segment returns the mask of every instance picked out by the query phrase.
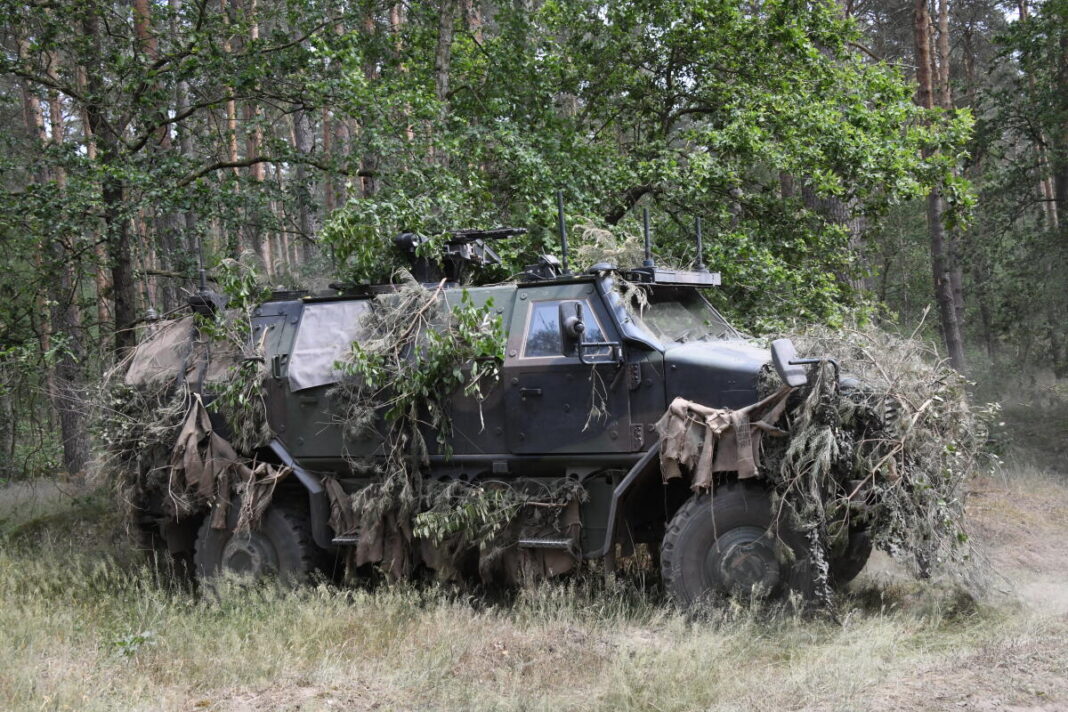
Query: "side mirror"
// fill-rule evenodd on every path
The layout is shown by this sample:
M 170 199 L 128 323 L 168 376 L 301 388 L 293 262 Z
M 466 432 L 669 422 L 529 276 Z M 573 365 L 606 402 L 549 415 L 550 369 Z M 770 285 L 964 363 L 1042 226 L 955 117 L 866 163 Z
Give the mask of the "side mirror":
M 783 382 L 789 386 L 796 387 L 805 385 L 808 379 L 806 370 L 800 361 L 807 363 L 815 362 L 819 360 L 800 360 L 791 339 L 776 339 L 771 344 L 771 352 L 773 365 Z
M 572 355 L 581 342 L 585 329 L 582 312 L 582 303 L 578 301 L 564 301 L 559 304 L 558 319 L 560 335 L 561 351 L 564 356 Z

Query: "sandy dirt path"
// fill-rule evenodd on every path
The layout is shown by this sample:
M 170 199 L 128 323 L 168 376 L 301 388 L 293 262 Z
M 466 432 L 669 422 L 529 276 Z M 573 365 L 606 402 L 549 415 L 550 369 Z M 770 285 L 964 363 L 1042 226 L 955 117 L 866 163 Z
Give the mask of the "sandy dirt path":
M 977 712 L 1068 712 L 1068 485 L 1068 477 L 1058 472 L 1028 473 L 1023 477 L 1013 477 L 1018 471 L 1008 467 L 1004 476 L 976 481 L 969 495 L 969 520 L 977 550 L 991 571 L 991 599 L 1009 615 L 1019 619 L 1006 636 L 992 641 L 975 652 L 936 659 L 872 690 L 869 710 L 973 710 Z

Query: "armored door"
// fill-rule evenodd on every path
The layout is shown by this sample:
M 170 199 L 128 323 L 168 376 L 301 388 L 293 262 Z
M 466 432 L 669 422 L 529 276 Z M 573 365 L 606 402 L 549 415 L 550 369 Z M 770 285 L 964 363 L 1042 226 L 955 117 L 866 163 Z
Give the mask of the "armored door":
M 625 368 L 612 358 L 608 349 L 589 350 L 584 364 L 577 354 L 563 354 L 559 325 L 559 306 L 562 301 L 575 300 L 581 301 L 585 326 L 584 340 L 588 342 L 620 342 L 619 336 L 589 283 L 520 287 L 515 302 L 504 367 L 507 437 L 508 448 L 515 454 L 541 454 L 630 452 L 641 448 L 632 442 L 629 395 Z

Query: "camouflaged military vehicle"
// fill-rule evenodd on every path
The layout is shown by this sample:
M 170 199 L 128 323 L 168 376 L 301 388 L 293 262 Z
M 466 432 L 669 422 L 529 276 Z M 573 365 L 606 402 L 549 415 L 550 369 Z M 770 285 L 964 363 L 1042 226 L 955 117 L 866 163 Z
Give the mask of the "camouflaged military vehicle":
M 396 244 L 413 255 L 416 275 L 447 305 L 466 298 L 498 315 L 506 343 L 498 377 L 476 401 L 460 392 L 448 396 L 452 431 L 446 448 L 428 436 L 429 455 L 420 474 L 422 482 L 526 489 L 567 481 L 572 496 L 526 509 L 553 514 L 530 526 L 519 507 L 493 563 L 509 579 L 563 574 L 586 560 L 604 560 L 607 567 L 642 543 L 661 563 L 666 589 L 686 604 L 712 592 L 804 588 L 805 542 L 774 516 L 771 496 L 760 475 L 761 438 L 775 432 L 791 386 L 805 385 L 807 360 L 798 358 L 788 341 L 776 342 L 770 351 L 752 345 L 702 295 L 720 284 L 719 276 L 702 268 L 686 271 L 657 268 L 649 258 L 639 267 L 598 264 L 581 273 L 572 273 L 552 257 L 543 258 L 516 281 L 484 286 L 460 285 L 463 269 L 496 260 L 490 242 L 517 230 L 454 232 L 440 262 L 415 257 L 421 238 L 406 233 Z M 441 555 L 412 533 L 410 524 L 384 516 L 368 526 L 346 507 L 377 475 L 351 464 L 380 456 L 381 438 L 373 428 L 363 438 L 348 435 L 337 417 L 338 361 L 365 336 L 366 315 L 381 307 L 395 286 L 339 286 L 328 296 L 280 292 L 258 306 L 252 317 L 251 340 L 259 345 L 266 373 L 262 390 L 271 438 L 255 451 L 205 457 L 242 459 L 248 469 L 269 473 L 271 497 L 252 528 L 238 527 L 240 504 L 225 511 L 173 512 L 160 497 L 144 506 L 142 521 L 157 529 L 172 553 L 193 555 L 200 576 L 229 571 L 302 577 L 316 569 L 336 573 L 340 561 L 396 565 L 402 545 L 407 569 L 436 568 Z M 858 535 L 846 553 L 831 561 L 832 576 L 839 583 L 857 575 L 871 547 Z M 213 414 L 188 441 L 204 443 L 207 430 L 226 439 L 226 426 Z M 777 394 L 761 391 L 761 374 L 774 368 L 783 387 Z M 618 287 L 622 281 L 643 293 L 641 308 L 628 303 Z M 485 575 L 492 568 L 476 546 L 469 563 Z M 193 307 L 214 308 L 203 296 Z

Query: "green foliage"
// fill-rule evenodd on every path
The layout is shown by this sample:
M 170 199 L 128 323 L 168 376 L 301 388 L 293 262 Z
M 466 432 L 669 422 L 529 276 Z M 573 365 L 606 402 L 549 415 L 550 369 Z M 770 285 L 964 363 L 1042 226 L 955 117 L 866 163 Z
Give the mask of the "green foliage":
M 109 642 L 109 647 L 111 647 L 116 655 L 123 658 L 133 658 L 144 648 L 154 646 L 158 644 L 158 635 L 153 631 L 147 630 L 140 632 L 126 634 Z
M 227 307 L 238 310 L 247 317 L 251 315 L 251 311 L 270 295 L 270 290 L 263 285 L 262 278 L 248 259 L 252 256 L 245 252 L 244 260 L 237 260 L 230 258 L 221 260 L 215 272 L 216 280 L 224 295 L 228 298 Z
M 379 332 L 370 343 L 353 343 L 351 353 L 347 360 L 338 364 L 343 373 L 359 384 L 350 396 L 362 408 L 377 408 L 380 403 L 386 403 L 385 416 L 387 420 L 408 430 L 411 437 L 416 439 L 423 420 L 436 433 L 438 445 L 448 452 L 451 425 L 448 416 L 448 401 L 457 390 L 477 400 L 482 398 L 482 385 L 498 378 L 503 361 L 505 340 L 500 316 L 494 312 L 492 299 L 475 306 L 468 291 L 462 290 L 460 303 L 443 313 L 439 304 L 443 298 L 440 289 L 432 292 L 414 284 L 407 286 L 408 293 L 392 304 L 377 303 L 375 308 L 388 313 L 372 315 L 370 327 Z
M 505 343 L 501 319 L 493 309 L 492 298 L 477 305 L 467 290 L 462 291 L 459 303 L 448 309 L 448 295 L 439 287 L 431 291 L 404 274 L 404 284 L 394 293 L 377 297 L 371 311 L 364 317 L 367 336 L 353 346 L 347 358 L 335 365 L 344 376 L 329 396 L 341 406 L 341 424 L 347 440 L 381 439 L 383 446 L 369 459 L 352 459 L 353 470 L 373 473 L 376 481 L 355 493 L 347 503 L 357 520 L 361 539 L 357 558 L 389 539 L 404 543 L 369 561 L 383 560 L 391 576 L 400 577 L 410 573 L 409 547 L 416 518 L 426 504 L 428 492 L 421 475 L 429 456 L 423 430 L 435 433 L 439 452 L 451 455 L 449 401 L 458 392 L 481 403 L 483 385 L 499 378 Z M 420 526 L 442 533 L 467 522 L 484 535 L 491 535 L 507 508 L 473 500 L 459 503 L 454 513 L 422 520 Z
M 1021 361 L 1064 377 L 1068 372 L 1068 334 L 1063 317 L 1068 301 L 1062 279 L 1068 268 L 1065 200 L 1056 196 L 1068 183 L 1068 76 L 1063 72 L 1068 60 L 1068 6 L 1061 0 L 1049 0 L 1033 5 L 1031 16 L 1006 25 L 1001 35 L 991 38 L 996 53 L 991 64 L 1003 67 L 983 83 L 976 112 L 981 119 L 973 149 L 980 199 L 973 225 L 962 249 L 965 268 L 973 282 L 971 321 L 991 360 L 998 360 L 1006 350 L 1017 365 Z
M 582 485 L 575 479 L 563 479 L 550 485 L 529 481 L 487 481 L 471 484 L 458 480 L 444 485 L 429 485 L 423 499 L 422 511 L 413 518 L 412 531 L 414 536 L 427 540 L 435 546 L 462 553 L 469 547 L 476 547 L 486 557 L 499 556 L 502 549 L 515 547 L 518 536 L 510 531 L 518 523 L 530 530 L 540 527 L 558 537 L 564 537 L 559 515 L 573 500 L 584 501 L 588 496 Z
M 954 177 L 972 122 L 967 112 L 943 114 L 931 122 L 913 102 L 911 88 L 894 68 L 862 59 L 848 48 L 858 34 L 833 3 L 767 2 L 755 13 L 721 0 L 630 1 L 605 7 L 585 0 L 558 0 L 532 10 L 509 5 L 496 9 L 496 31 L 479 40 L 459 35 L 453 46 L 449 97 L 435 96 L 436 12 L 415 8 L 395 40 L 402 51 L 366 44 L 355 32 L 325 50 L 343 67 L 343 101 L 362 110 L 361 142 L 380 159 L 375 193 L 350 200 L 326 225 L 324 236 L 346 278 L 379 280 L 388 275 L 389 238 L 404 229 L 430 235 L 471 223 L 531 226 L 530 240 L 505 247 L 506 273 L 514 274 L 541 252 L 556 250 L 552 237 L 554 189 L 565 191 L 570 223 L 609 227 L 628 221 L 636 200 L 652 201 L 657 252 L 670 263 L 694 262 L 690 225 L 695 214 L 705 217 L 707 263 L 725 273 L 720 306 L 747 325 L 788 315 L 833 322 L 861 298 L 848 284 L 858 270 L 845 229 L 807 201 L 779 194 L 780 175 L 789 175 L 820 199 L 840 200 L 852 215 L 875 220 L 893 205 L 944 184 L 955 215 L 963 215 L 971 201 L 966 184 Z M 377 71 L 371 82 L 365 68 L 372 63 Z
M 519 512 L 526 502 L 518 490 L 511 486 L 471 486 L 461 482 L 451 484 L 433 500 L 431 506 L 418 514 L 413 520 L 413 534 L 417 537 L 426 539 L 438 545 L 453 537 L 462 536 L 469 542 L 476 544 L 484 550 L 497 535 Z
M 357 283 L 382 283 L 390 281 L 403 256 L 394 246 L 392 238 L 403 232 L 412 232 L 437 237 L 458 226 L 482 225 L 489 219 L 462 184 L 446 175 L 434 177 L 434 185 L 422 186 L 419 194 L 411 194 L 404 188 L 398 189 L 389 200 L 354 198 L 325 225 L 321 237 L 324 244 L 330 247 L 340 276 L 345 280 Z M 421 250 L 431 250 L 437 242 L 432 239 Z
M 228 370 L 226 379 L 212 389 L 215 396 L 212 407 L 224 415 L 230 430 L 232 442 L 240 452 L 249 453 L 266 442 L 270 437 L 263 389 L 268 375 L 263 345 L 252 341 L 251 328 L 252 312 L 269 294 L 256 270 L 247 258 L 243 260 L 223 259 L 216 269 L 218 283 L 227 299 L 226 309 L 217 311 L 211 319 L 197 315 L 198 331 L 212 341 L 213 347 L 221 352 L 216 357 L 233 361 Z

